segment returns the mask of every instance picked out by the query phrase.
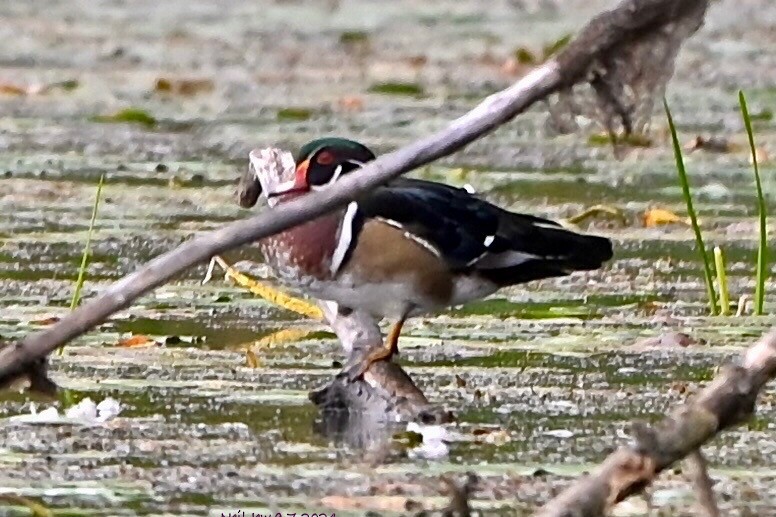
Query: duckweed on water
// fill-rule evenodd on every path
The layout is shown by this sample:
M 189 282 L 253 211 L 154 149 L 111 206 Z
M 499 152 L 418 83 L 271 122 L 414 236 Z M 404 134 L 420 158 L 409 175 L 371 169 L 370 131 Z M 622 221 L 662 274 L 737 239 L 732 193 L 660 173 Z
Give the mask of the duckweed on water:
M 345 31 L 340 34 L 339 41 L 342 44 L 347 46 L 368 43 L 369 41 L 369 34 L 364 31 Z
M 588 143 L 592 146 L 624 145 L 632 147 L 653 147 L 653 141 L 651 137 L 643 134 L 635 133 L 616 135 L 610 135 L 606 133 L 597 133 L 589 136 L 588 139 Z
M 399 82 L 385 82 L 372 85 L 368 88 L 368 92 L 389 95 L 418 97 L 424 95 L 425 92 L 423 87 L 419 83 Z
M 103 123 L 136 123 L 151 128 L 157 125 L 157 119 L 150 115 L 147 111 L 137 108 L 127 108 L 110 115 L 98 115 L 91 118 L 91 121 Z
M 276 116 L 278 120 L 283 121 L 304 121 L 310 119 L 313 115 L 313 110 L 305 108 L 288 107 L 279 109 Z

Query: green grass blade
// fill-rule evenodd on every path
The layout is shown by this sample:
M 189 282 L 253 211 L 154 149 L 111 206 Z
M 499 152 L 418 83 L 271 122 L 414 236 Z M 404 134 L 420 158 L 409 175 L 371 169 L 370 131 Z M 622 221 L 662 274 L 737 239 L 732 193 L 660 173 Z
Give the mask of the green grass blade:
M 724 257 L 722 250 L 718 246 L 714 248 L 714 255 L 717 283 L 717 287 L 719 291 L 720 314 L 726 316 L 730 314 L 730 300 L 728 284 L 726 273 Z
M 74 310 L 80 301 L 82 288 L 85 281 L 85 274 L 91 249 L 91 242 L 101 197 L 102 188 L 104 183 L 104 174 L 100 176 L 95 197 L 91 218 L 78 275 L 72 299 L 71 298 L 70 310 Z M 64 352 L 64 346 L 59 349 L 59 356 Z
M 90 223 L 87 234 L 87 238 L 85 243 L 75 289 L 69 309 L 74 310 L 80 301 L 81 292 L 85 279 L 85 274 L 91 249 L 91 243 L 94 227 L 98 212 L 104 180 L 104 174 L 100 176 L 95 197 Z
M 755 315 L 764 315 L 765 282 L 767 273 L 766 269 L 767 265 L 767 228 L 766 207 L 760 177 L 753 131 L 750 117 L 745 96 L 743 91 L 739 90 L 739 102 L 749 142 L 755 179 L 759 219 L 759 243 L 756 268 Z
M 709 307 L 712 315 L 716 315 L 718 306 L 717 297 L 713 283 L 712 269 L 710 263 L 709 255 L 706 249 L 693 205 L 681 148 L 671 113 L 665 97 L 663 101 L 671 135 L 678 174 L 691 223 L 695 236 L 696 243 L 703 262 L 704 274 L 706 284 Z

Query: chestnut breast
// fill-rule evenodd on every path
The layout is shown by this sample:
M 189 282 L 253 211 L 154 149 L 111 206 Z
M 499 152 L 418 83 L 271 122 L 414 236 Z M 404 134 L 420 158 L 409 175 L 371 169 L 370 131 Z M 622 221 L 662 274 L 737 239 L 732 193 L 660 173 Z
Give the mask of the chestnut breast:
M 326 280 L 331 278 L 330 264 L 337 243 L 340 223 L 342 219 L 342 212 L 335 212 L 310 221 L 281 233 L 263 239 L 258 243 L 267 263 L 276 271 L 280 279 L 297 283 L 305 277 L 310 277 L 317 280 Z

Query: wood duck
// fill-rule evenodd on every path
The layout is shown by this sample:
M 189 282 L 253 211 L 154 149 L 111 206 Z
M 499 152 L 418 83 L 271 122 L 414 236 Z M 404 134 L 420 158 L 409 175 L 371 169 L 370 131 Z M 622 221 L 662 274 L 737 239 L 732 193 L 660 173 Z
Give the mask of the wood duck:
M 603 237 L 581 234 L 565 229 L 555 222 L 537 217 L 509 212 L 477 197 L 467 190 L 425 180 L 400 178 L 381 186 L 341 209 L 260 241 L 259 245 L 267 261 L 282 282 L 315 298 L 336 302 L 342 314 L 358 309 L 380 318 L 389 318 L 394 324 L 383 346 L 370 354 L 348 371 L 352 379 L 361 376 L 373 362 L 389 358 L 398 351 L 398 340 L 403 324 L 408 317 L 435 312 L 487 296 L 503 287 L 551 277 L 564 276 L 574 271 L 598 269 L 613 256 L 611 241 Z M 341 138 L 323 138 L 306 143 L 296 155 L 294 178 L 265 193 L 269 201 L 280 203 L 332 185 L 343 175 L 354 172 L 376 157 L 368 148 L 357 142 Z M 256 187 L 241 201 L 244 206 L 255 203 L 262 187 Z

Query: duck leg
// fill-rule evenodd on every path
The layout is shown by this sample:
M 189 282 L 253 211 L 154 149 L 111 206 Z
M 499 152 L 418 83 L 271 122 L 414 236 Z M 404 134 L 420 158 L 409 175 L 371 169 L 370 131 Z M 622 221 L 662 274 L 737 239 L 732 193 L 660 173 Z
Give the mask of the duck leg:
M 385 360 L 390 360 L 394 355 L 398 353 L 398 343 L 403 325 L 407 318 L 408 313 L 405 313 L 392 327 L 389 334 L 380 347 L 372 350 L 355 364 L 346 370 L 347 375 L 350 380 L 356 380 L 362 377 L 374 363 Z

